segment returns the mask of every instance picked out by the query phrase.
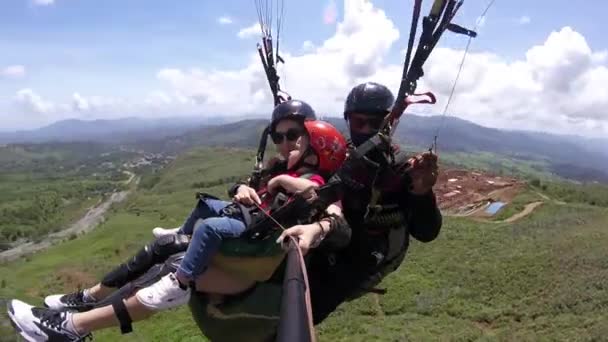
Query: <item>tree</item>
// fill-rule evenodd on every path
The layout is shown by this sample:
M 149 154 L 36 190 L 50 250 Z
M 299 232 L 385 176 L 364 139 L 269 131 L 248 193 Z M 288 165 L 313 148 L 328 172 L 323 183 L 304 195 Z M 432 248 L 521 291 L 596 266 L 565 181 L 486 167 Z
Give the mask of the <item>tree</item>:
M 34 196 L 32 208 L 35 212 L 37 214 L 39 223 L 49 223 L 56 214 L 60 206 L 61 201 L 58 194 L 54 191 L 49 191 L 45 192 L 40 192 L 35 195 Z

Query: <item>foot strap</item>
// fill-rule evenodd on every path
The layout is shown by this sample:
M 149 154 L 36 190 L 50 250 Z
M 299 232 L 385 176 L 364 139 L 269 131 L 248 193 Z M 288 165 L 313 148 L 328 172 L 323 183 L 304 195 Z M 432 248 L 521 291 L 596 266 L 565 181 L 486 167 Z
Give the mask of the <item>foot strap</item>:
M 121 333 L 126 334 L 132 332 L 132 320 L 122 299 L 123 298 L 118 298 L 112 302 L 112 306 L 114 310 L 116 316 L 120 324 Z

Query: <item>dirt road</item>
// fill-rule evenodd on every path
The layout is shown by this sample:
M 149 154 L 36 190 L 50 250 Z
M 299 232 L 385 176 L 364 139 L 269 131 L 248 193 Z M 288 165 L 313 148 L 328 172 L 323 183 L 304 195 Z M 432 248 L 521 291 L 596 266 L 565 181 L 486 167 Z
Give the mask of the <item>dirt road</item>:
M 516 221 L 530 214 L 539 206 L 545 202 L 539 201 L 537 202 L 533 202 L 526 205 L 524 209 L 520 212 L 504 220 L 498 221 L 495 222 L 499 223 L 511 223 Z
M 6 262 L 14 260 L 26 255 L 46 249 L 56 243 L 64 240 L 73 235 L 77 235 L 86 233 L 92 230 L 100 223 L 104 220 L 104 215 L 113 203 L 123 202 L 132 190 L 114 193 L 105 201 L 88 210 L 84 216 L 68 228 L 55 233 L 50 234 L 40 242 L 36 243 L 32 242 L 28 242 L 11 249 L 4 251 L 0 253 L 0 262 Z M 134 179 L 131 176 L 130 180 Z

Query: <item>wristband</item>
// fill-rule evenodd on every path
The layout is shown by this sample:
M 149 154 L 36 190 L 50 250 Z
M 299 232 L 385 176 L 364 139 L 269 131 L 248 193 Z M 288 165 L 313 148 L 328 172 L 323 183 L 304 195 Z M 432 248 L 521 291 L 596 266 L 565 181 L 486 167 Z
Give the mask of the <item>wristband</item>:
M 325 231 L 320 221 L 315 223 L 320 227 L 321 231 L 321 235 L 311 244 L 311 248 L 314 248 L 320 245 L 320 243 L 324 240 L 325 236 L 326 236 Z

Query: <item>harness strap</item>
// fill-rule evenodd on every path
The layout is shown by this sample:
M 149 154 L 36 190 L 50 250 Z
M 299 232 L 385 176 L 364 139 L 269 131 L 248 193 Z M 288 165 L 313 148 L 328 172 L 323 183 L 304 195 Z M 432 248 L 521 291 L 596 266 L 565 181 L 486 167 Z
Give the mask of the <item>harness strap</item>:
M 404 226 L 396 229 L 390 229 L 388 236 L 388 249 L 386 257 L 386 262 L 390 263 L 395 259 L 399 257 L 403 250 L 406 243 L 407 235 L 407 230 Z
M 116 316 L 120 324 L 120 329 L 122 334 L 126 334 L 132 332 L 132 320 L 123 301 L 123 299 L 119 297 L 111 303 L 114 310 Z

